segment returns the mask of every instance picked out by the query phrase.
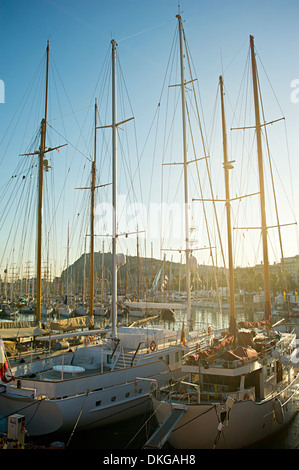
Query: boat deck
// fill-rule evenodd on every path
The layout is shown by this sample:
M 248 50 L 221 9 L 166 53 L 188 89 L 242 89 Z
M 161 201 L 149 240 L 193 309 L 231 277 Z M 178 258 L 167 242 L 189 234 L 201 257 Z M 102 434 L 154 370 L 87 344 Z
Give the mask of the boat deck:
M 77 378 L 84 377 L 91 375 L 104 373 L 109 371 L 110 369 L 107 367 L 90 369 L 80 368 L 82 370 L 75 370 L 71 371 L 66 368 L 69 366 L 65 366 L 65 368 L 60 370 L 51 369 L 45 370 L 36 374 L 31 374 L 29 378 L 36 378 L 37 380 L 58 381 Z M 32 376 L 35 375 L 35 377 Z

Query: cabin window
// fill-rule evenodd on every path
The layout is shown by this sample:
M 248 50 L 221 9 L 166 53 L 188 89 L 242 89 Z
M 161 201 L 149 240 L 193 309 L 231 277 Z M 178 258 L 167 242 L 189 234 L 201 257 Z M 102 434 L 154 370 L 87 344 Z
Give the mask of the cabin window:
M 138 394 L 141 394 L 143 390 L 141 387 L 139 390 L 138 388 Z
M 111 402 L 117 401 L 116 400 L 116 398 L 118 397 L 114 396 L 112 397 L 111 398 Z
M 111 364 L 112 360 L 111 355 L 107 355 L 107 364 Z
M 101 406 L 101 400 L 96 402 L 96 406 Z
M 128 392 L 125 394 L 125 398 L 128 398 L 130 396 L 130 392 Z
M 179 356 L 179 352 L 177 350 L 175 353 L 175 362 L 179 362 L 180 358 Z
M 166 365 L 167 363 L 169 366 L 169 355 L 166 355 L 165 358 Z

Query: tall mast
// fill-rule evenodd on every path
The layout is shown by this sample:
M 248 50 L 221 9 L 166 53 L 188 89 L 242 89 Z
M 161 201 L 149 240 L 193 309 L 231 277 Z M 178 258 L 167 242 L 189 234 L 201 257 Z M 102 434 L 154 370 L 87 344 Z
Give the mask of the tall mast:
M 112 219 L 112 313 L 112 338 L 117 338 L 117 272 L 118 268 L 117 247 L 117 236 L 118 238 L 117 229 L 117 129 L 118 125 L 125 123 L 135 118 L 127 119 L 117 123 L 117 110 L 116 75 L 116 57 L 117 59 L 116 48 L 117 44 L 115 40 L 111 40 L 112 50 L 112 124 L 107 126 L 101 126 L 101 128 L 112 127 L 112 198 L 113 202 Z
M 181 83 L 182 113 L 183 137 L 183 145 L 184 167 L 184 181 L 185 215 L 185 239 L 186 261 L 186 283 L 187 305 L 187 327 L 190 332 L 191 329 L 191 303 L 190 280 L 190 258 L 189 235 L 189 219 L 188 208 L 189 204 L 188 193 L 188 175 L 187 152 L 186 125 L 186 104 L 185 87 L 184 64 L 183 36 L 183 26 L 181 17 L 179 14 L 175 16 L 178 18 L 179 28 L 180 50 Z
M 114 39 L 111 41 L 112 47 L 112 156 L 113 160 L 112 164 L 113 178 L 112 191 L 113 203 L 112 226 L 112 258 L 113 262 L 112 269 L 112 337 L 116 339 L 117 333 L 117 255 L 117 184 L 117 105 L 116 82 L 116 48 L 117 44 Z
M 231 215 L 230 193 L 229 182 L 229 171 L 232 167 L 232 162 L 228 162 L 227 145 L 227 141 L 226 124 L 224 103 L 223 80 L 222 76 L 219 77 L 221 96 L 221 108 L 222 122 L 223 144 L 223 150 L 225 182 L 226 202 L 227 231 L 228 241 L 228 250 L 229 272 L 229 281 L 230 303 L 230 322 L 229 329 L 232 335 L 236 335 L 236 324 L 235 301 L 234 273 L 233 259 L 232 240 Z
M 69 298 L 68 291 L 69 293 L 69 222 L 68 224 L 68 228 L 67 245 L 67 260 L 66 283 L 66 304 L 68 304 Z
M 85 235 L 84 244 L 84 255 L 83 272 L 83 281 L 82 298 L 82 304 L 85 305 L 85 285 L 86 267 L 86 237 Z
M 104 286 L 104 242 L 103 240 L 102 249 L 102 272 L 101 289 L 101 307 L 103 307 L 103 302 Z
M 45 105 L 44 118 L 47 123 L 47 117 L 48 99 L 48 89 L 49 71 L 49 41 L 47 41 L 47 48 L 46 52 L 47 56 L 46 63 L 46 86 L 45 101 Z
M 47 118 L 48 96 L 48 87 L 49 65 L 49 42 L 48 40 L 46 55 L 47 53 L 46 66 L 46 81 L 45 104 L 44 117 L 41 124 L 41 139 L 39 155 L 39 181 L 38 204 L 38 229 L 37 252 L 37 272 L 36 295 L 36 321 L 39 326 L 41 319 L 41 288 L 42 266 L 42 217 L 43 195 L 43 180 L 44 158 L 46 146 L 46 126 Z
M 140 301 L 140 267 L 139 250 L 139 242 L 138 229 L 138 225 L 137 227 L 137 301 Z
M 91 232 L 90 249 L 90 295 L 89 314 L 91 318 L 93 317 L 94 305 L 94 225 L 95 203 L 96 176 L 96 146 L 97 142 L 96 138 L 97 120 L 97 102 L 95 98 L 95 105 L 94 128 L 94 159 L 92 163 L 91 189 L 91 213 L 90 228 Z
M 270 287 L 269 265 L 267 235 L 267 228 L 265 204 L 264 179 L 263 158 L 261 136 L 260 111 L 259 108 L 258 82 L 257 77 L 257 68 L 254 47 L 254 37 L 250 35 L 250 45 L 251 55 L 254 101 L 255 108 L 256 136 L 257 143 L 258 165 L 259 174 L 260 196 L 261 216 L 262 234 L 263 254 L 264 276 L 265 303 L 264 310 L 264 319 L 271 321 L 271 310 Z

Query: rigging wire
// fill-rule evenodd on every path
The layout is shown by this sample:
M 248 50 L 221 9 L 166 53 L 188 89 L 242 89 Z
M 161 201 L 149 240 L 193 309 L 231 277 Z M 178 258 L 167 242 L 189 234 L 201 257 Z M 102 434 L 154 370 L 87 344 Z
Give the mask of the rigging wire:
M 171 23 L 175 20 L 169 20 L 169 21 L 159 24 L 143 30 L 139 32 L 133 34 L 129 36 L 123 38 L 119 40 L 117 40 L 117 43 L 119 43 L 132 38 L 140 35 L 153 30 L 161 27 L 166 25 L 167 24 Z
M 206 167 L 210 190 L 213 204 L 214 214 L 214 220 L 216 224 L 216 227 L 220 244 L 222 259 L 224 267 L 226 266 L 222 241 L 215 202 L 214 192 L 212 187 L 211 170 L 209 166 L 208 158 L 206 148 L 205 140 L 203 136 L 203 131 L 201 121 L 199 114 L 198 106 L 194 86 L 193 75 L 191 69 L 190 55 L 187 44 L 185 39 L 185 44 L 190 74 L 192 82 L 192 86 L 195 102 L 196 115 L 201 137 L 205 158 Z M 206 214 L 204 201 L 202 202 L 203 208 L 205 221 L 205 225 L 208 237 L 209 242 L 209 246 L 212 247 Z M 210 250 L 214 272 L 215 279 L 217 291 L 218 293 L 218 282 L 215 269 L 215 264 L 213 258 L 212 250 L 210 247 Z M 198 178 L 199 186 L 200 184 L 201 197 L 203 200 L 203 193 L 200 181 L 200 177 L 198 163 L 196 160 L 196 166 Z M 219 305 L 221 316 L 222 314 L 222 309 L 220 299 L 219 300 Z M 196 153 L 194 150 L 194 158 L 196 158 Z M 189 117 L 189 111 L 188 114 Z M 191 124 L 190 127 L 191 130 Z M 228 284 L 228 278 L 227 281 Z
M 21 120 L 22 114 L 29 98 L 30 94 L 34 88 L 34 85 L 38 78 L 41 74 L 42 68 L 43 63 L 44 65 L 45 58 L 45 54 L 44 54 L 34 74 L 25 91 L 23 96 L 20 101 L 19 105 L 18 105 L 14 114 L 5 132 L 0 143 L 0 147 L 4 143 L 4 139 L 8 134 L 9 129 L 11 128 L 14 121 L 17 116 L 18 116 L 10 138 L 4 151 L 2 157 L 0 161 L 0 167 L 5 157 L 8 149 L 8 148 L 11 143 L 13 136 L 18 124 Z M 27 118 L 26 123 L 28 124 L 29 120 Z

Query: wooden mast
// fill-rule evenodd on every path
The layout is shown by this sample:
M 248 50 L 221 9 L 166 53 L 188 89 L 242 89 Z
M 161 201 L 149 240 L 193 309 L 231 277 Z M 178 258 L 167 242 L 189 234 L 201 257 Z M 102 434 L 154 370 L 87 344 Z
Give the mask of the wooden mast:
M 69 221 L 68 224 L 67 241 L 67 262 L 66 279 L 66 295 L 65 304 L 68 305 L 69 299 Z
M 47 118 L 48 96 L 48 87 L 49 65 L 49 40 L 47 45 L 46 74 L 46 81 L 45 104 L 44 117 L 41 124 L 41 139 L 39 155 L 39 180 L 38 203 L 38 229 L 37 252 L 37 271 L 36 294 L 36 323 L 39 325 L 41 321 L 41 288 L 42 266 L 42 218 L 43 196 L 43 181 L 44 159 L 45 152 L 46 146 L 46 128 Z
M 175 16 L 178 18 L 179 26 L 180 52 L 181 80 L 181 85 L 182 111 L 183 133 L 183 141 L 184 173 L 184 180 L 185 214 L 185 239 L 186 261 L 186 283 L 187 305 L 187 328 L 189 332 L 191 329 L 191 303 L 190 280 L 190 265 L 189 220 L 189 216 L 188 211 L 189 207 L 188 188 L 188 174 L 187 151 L 186 124 L 186 98 L 185 87 L 184 64 L 183 37 L 183 28 L 182 19 L 179 14 Z
M 90 246 L 90 293 L 89 312 L 89 316 L 93 319 L 94 305 L 94 237 L 94 225 L 95 203 L 96 176 L 96 146 L 97 142 L 96 138 L 97 120 L 97 102 L 95 98 L 95 109 L 94 124 L 95 122 L 94 131 L 94 159 L 92 163 L 91 188 L 91 213 L 90 228 L 91 232 L 90 237 L 91 235 Z
M 219 77 L 221 96 L 221 108 L 222 122 L 223 144 L 223 150 L 225 182 L 226 200 L 227 233 L 228 239 L 228 250 L 229 272 L 229 282 L 230 304 L 230 322 L 229 329 L 231 334 L 234 335 L 236 334 L 236 323 L 235 300 L 234 266 L 233 263 L 232 238 L 231 215 L 230 193 L 229 184 L 229 171 L 232 167 L 232 162 L 228 162 L 227 147 L 227 141 L 226 124 L 224 103 L 223 80 L 222 76 Z
M 270 321 L 271 319 L 271 310 L 270 287 L 269 265 L 267 235 L 267 228 L 265 204 L 264 179 L 263 160 L 260 117 L 258 88 L 257 69 L 254 47 L 254 37 L 250 35 L 250 45 L 251 55 L 252 71 L 253 87 L 255 111 L 256 132 L 258 163 L 260 194 L 261 220 L 262 230 L 263 257 L 264 273 L 265 306 L 264 307 L 264 319 Z

